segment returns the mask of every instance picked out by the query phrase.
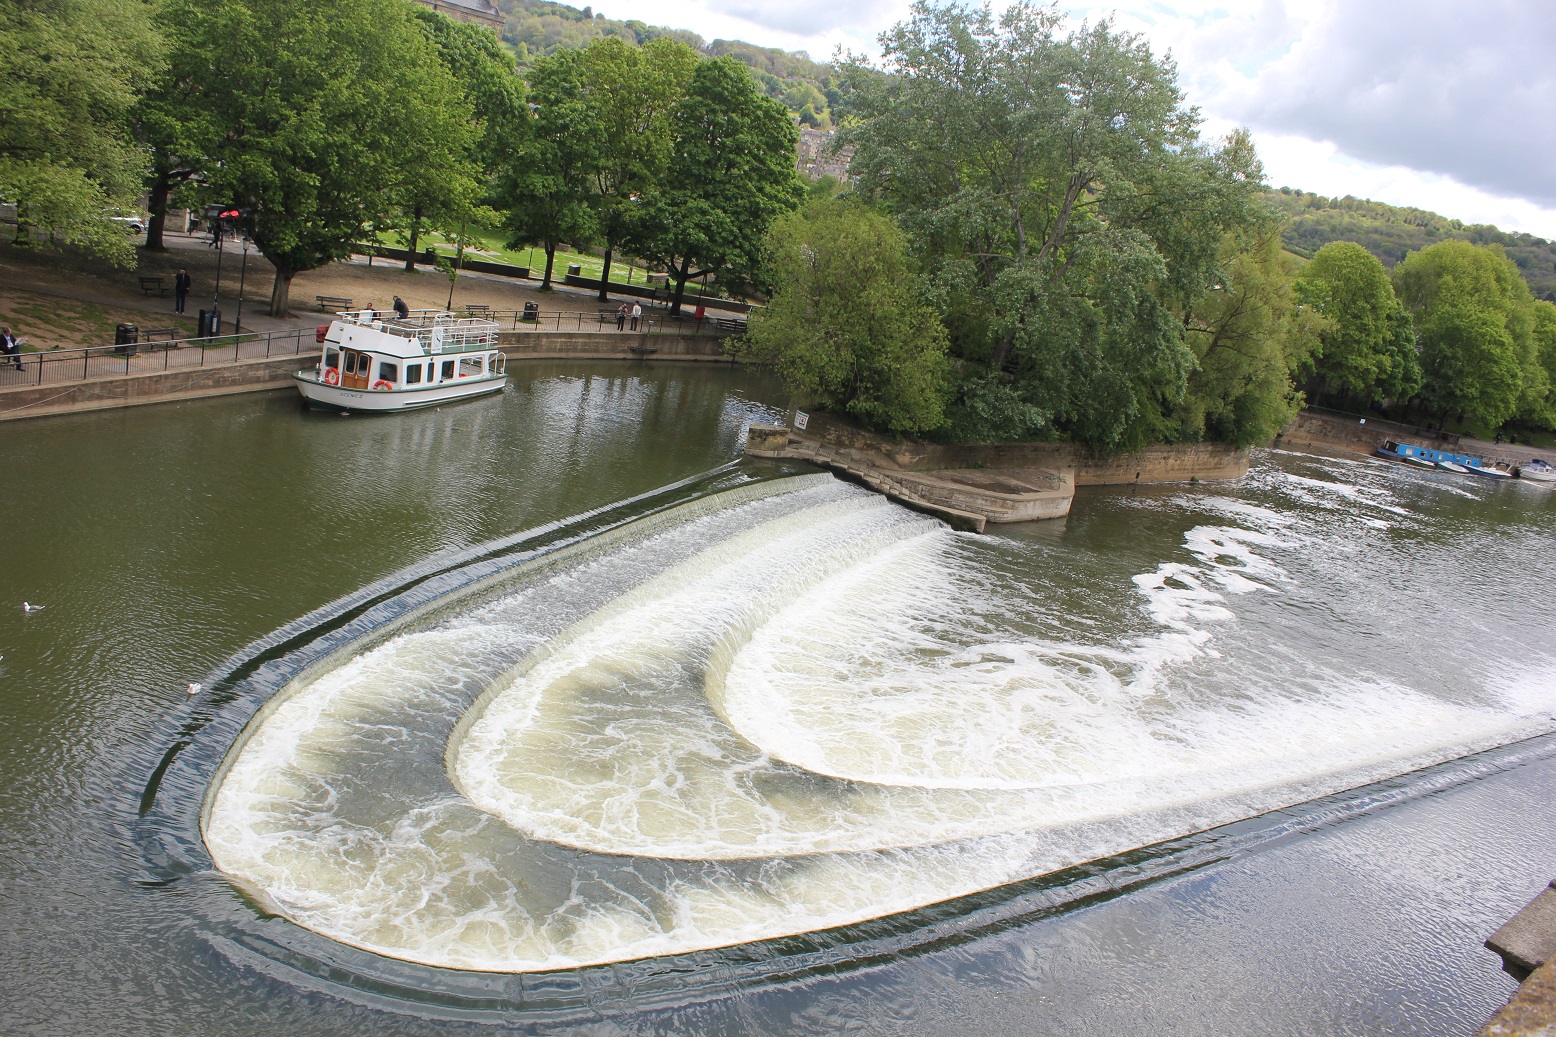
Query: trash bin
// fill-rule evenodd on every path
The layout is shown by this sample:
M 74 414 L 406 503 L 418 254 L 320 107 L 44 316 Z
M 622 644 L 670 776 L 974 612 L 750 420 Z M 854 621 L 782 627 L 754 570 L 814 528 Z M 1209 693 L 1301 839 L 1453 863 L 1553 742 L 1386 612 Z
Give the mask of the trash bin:
M 523 312 L 521 320 L 527 322 L 538 322 L 538 314 L 539 310 L 538 303 L 530 301 L 524 303 Z
M 199 309 L 197 317 L 197 322 L 196 337 L 203 338 L 209 337 L 210 333 L 209 328 L 209 311 L 204 309 Z
M 139 339 L 138 324 L 120 323 L 116 325 L 115 338 L 115 352 L 127 356 L 134 355 L 137 351 L 135 347 Z
M 567 270 L 567 275 L 575 277 L 577 276 L 581 276 L 581 264 L 569 264 Z

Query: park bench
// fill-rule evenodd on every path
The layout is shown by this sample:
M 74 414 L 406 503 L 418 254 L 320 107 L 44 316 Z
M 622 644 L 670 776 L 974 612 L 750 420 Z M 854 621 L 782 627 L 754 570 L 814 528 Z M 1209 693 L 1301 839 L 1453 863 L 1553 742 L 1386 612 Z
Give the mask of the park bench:
M 316 297 L 321 312 L 328 310 L 337 312 L 350 310 L 352 306 L 352 299 L 347 297 L 340 297 L 320 295 Z
M 142 329 L 140 333 L 141 341 L 145 343 L 151 343 L 159 341 L 173 342 L 178 340 L 182 334 L 181 328 L 173 327 Z
M 619 311 L 614 309 L 601 309 L 597 311 L 600 324 L 611 324 L 615 323 Z
M 744 332 L 747 328 L 747 321 L 742 318 L 722 318 L 715 318 L 716 325 L 719 329 L 730 332 Z
M 160 276 L 143 276 L 139 278 L 140 288 L 144 296 L 149 296 L 155 293 L 161 296 L 166 296 L 169 290 L 164 282 L 164 278 Z
M 470 315 L 490 315 L 491 308 L 489 304 L 480 304 L 470 303 L 464 305 L 464 312 Z

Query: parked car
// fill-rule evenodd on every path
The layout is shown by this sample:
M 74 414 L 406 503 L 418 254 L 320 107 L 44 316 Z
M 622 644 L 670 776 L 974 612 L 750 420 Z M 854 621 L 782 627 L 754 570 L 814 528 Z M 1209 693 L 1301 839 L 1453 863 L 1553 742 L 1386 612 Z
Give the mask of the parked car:
M 135 235 L 143 233 L 146 227 L 146 222 L 143 217 L 136 215 L 130 216 L 113 216 L 109 218 L 113 221 L 120 224 L 128 232 Z

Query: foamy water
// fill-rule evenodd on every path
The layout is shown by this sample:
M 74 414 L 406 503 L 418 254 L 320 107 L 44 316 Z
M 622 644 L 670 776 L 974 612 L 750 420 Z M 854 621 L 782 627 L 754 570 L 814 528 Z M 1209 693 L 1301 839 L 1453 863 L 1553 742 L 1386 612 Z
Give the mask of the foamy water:
M 1172 556 L 1079 588 L 1050 581 L 1044 566 L 1087 561 L 1011 539 L 965 535 L 824 475 L 719 494 L 512 577 L 505 591 L 289 685 L 235 751 L 207 810 L 205 840 L 217 864 L 302 926 L 386 955 L 455 968 L 525 971 L 674 953 L 826 928 L 922 906 L 1281 806 L 1550 726 L 1556 672 L 1551 661 L 1487 675 L 1482 687 L 1439 688 L 1417 678 L 1324 658 L 1266 614 L 1275 608 L 1310 614 L 1316 589 L 1306 561 L 1334 531 L 1270 506 L 1223 496 L 1156 498 L 1149 506 L 1195 513 Z M 1378 484 L 1352 485 L 1339 464 L 1324 478 L 1270 476 L 1271 490 L 1357 523 L 1409 521 L 1413 513 Z M 1238 636 L 1256 615 L 1264 635 Z M 1324 627 L 1304 617 L 1303 639 Z

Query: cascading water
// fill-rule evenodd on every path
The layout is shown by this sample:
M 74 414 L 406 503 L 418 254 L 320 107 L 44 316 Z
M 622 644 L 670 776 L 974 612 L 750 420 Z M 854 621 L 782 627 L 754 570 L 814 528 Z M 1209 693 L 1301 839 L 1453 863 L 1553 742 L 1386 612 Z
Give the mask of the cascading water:
M 1146 559 L 1126 576 L 1034 537 L 968 536 L 826 476 L 788 478 L 721 492 L 520 566 L 363 650 L 346 649 L 295 677 L 248 728 L 208 797 L 203 838 L 217 865 L 298 925 L 391 957 L 459 969 L 533 971 L 668 954 L 824 929 L 919 907 L 1234 820 L 1550 728 L 1551 665 L 1512 688 L 1456 668 L 1442 645 L 1402 646 L 1377 669 L 1326 662 L 1320 624 L 1283 625 L 1281 614 L 1324 608 L 1304 566 L 1316 543 L 1341 554 L 1355 527 L 1387 535 L 1413 513 L 1379 488 L 1268 472 L 1256 503 L 1227 496 L 1139 499 L 1140 509 L 1175 506 L 1199 515 L 1173 559 Z M 1280 499 L 1300 499 L 1314 519 L 1283 513 Z M 1259 637 L 1227 636 L 1258 623 Z

